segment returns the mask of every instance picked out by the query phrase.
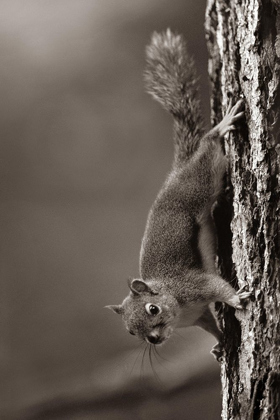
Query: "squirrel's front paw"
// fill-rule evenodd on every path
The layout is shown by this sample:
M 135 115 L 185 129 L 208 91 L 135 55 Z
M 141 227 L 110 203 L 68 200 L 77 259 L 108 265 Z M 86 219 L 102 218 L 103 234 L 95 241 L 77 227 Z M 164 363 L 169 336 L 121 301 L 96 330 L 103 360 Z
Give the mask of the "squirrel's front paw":
M 233 296 L 228 300 L 228 304 L 229 304 L 235 308 L 240 310 L 244 309 L 244 303 L 243 301 L 249 298 L 252 294 L 253 293 L 244 289 L 247 289 L 247 285 L 245 285 L 239 289 L 234 296 Z
M 221 362 L 223 354 L 223 352 L 221 344 L 218 342 L 212 349 L 210 353 L 213 354 L 213 355 L 218 362 Z

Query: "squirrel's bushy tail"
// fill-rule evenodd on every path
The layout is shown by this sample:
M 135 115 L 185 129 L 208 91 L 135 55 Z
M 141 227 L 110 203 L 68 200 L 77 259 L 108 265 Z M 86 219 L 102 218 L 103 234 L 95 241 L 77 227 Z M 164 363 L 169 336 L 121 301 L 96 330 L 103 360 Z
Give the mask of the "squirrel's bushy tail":
M 203 135 L 202 128 L 203 124 L 200 107 L 200 101 L 198 97 L 198 79 L 194 65 L 193 59 L 188 55 L 185 40 L 179 35 L 175 35 L 169 29 L 163 33 L 154 33 L 150 44 L 146 48 L 147 66 L 144 75 L 147 91 L 169 111 L 173 116 L 175 120 L 174 125 L 175 157 L 176 161 L 181 161 L 187 159 L 197 149 L 199 141 Z

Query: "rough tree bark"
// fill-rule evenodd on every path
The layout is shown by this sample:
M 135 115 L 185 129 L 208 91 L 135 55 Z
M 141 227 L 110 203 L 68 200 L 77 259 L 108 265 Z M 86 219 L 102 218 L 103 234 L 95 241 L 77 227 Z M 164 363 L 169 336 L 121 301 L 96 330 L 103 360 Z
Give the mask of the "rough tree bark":
M 279 275 L 280 223 L 280 142 L 279 136 L 280 26 L 280 0 L 208 0 L 206 15 L 206 34 L 209 52 L 209 70 L 212 87 L 212 114 L 213 124 L 219 121 L 231 95 L 235 99 L 244 97 L 246 118 L 237 130 L 225 140 L 225 151 L 229 160 L 227 200 L 223 200 L 215 215 L 218 229 L 221 270 L 226 277 L 238 287 L 242 286 L 245 280 L 253 294 L 244 311 L 234 311 L 229 308 L 220 307 L 219 317 L 224 333 L 224 355 L 221 368 L 223 403 L 222 419 L 264 420 L 280 418 L 280 283 Z

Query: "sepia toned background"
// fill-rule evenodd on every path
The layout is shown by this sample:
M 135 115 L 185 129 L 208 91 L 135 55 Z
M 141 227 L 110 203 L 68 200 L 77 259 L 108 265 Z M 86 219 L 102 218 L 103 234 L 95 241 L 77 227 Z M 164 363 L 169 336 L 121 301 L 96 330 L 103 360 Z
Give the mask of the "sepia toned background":
M 148 211 L 169 169 L 172 158 L 172 119 L 145 92 L 143 87 L 144 51 L 152 32 L 168 28 L 184 34 L 197 63 L 201 79 L 202 105 L 207 127 L 209 116 L 209 94 L 207 76 L 207 53 L 204 38 L 204 16 L 205 2 L 201 0 L 118 0 L 1 0 L 0 49 L 1 55 L 0 78 L 1 99 L 0 104 L 1 135 L 0 148 L 1 339 L 0 348 L 0 418 L 4 420 L 43 419 L 146 420 L 188 419 L 193 420 L 220 418 L 219 367 L 209 352 L 216 340 L 203 331 L 194 328 L 179 331 L 159 352 L 162 358 L 153 357 L 153 367 L 136 338 L 126 333 L 119 317 L 103 307 L 108 304 L 119 304 L 128 292 L 127 277 L 137 276 L 140 244 Z

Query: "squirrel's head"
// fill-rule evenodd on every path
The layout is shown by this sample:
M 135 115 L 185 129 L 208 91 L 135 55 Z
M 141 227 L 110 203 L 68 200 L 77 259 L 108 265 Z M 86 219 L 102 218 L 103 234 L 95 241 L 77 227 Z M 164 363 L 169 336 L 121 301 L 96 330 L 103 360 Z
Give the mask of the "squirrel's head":
M 121 305 L 111 305 L 106 307 L 121 315 L 126 327 L 130 334 L 135 335 L 151 344 L 160 344 L 169 338 L 178 320 L 180 309 L 177 301 L 170 293 L 160 291 L 156 286 L 156 281 L 146 281 L 139 279 L 135 279 L 129 284 L 130 292 Z

